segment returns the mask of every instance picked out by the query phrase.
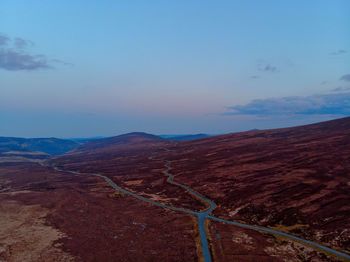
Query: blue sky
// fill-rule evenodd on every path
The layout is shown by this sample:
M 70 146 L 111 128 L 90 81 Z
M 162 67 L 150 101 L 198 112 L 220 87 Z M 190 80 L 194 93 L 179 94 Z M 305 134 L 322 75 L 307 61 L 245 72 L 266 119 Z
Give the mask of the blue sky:
M 2 0 L 0 4 L 0 135 L 34 137 L 47 136 L 70 137 L 104 135 L 115 135 L 132 131 L 144 131 L 157 134 L 174 133 L 224 133 L 259 128 L 270 128 L 315 122 L 350 115 L 350 2 L 346 0 L 279 1 L 275 0 L 259 1 L 152 0 L 148 1 L 58 1 L 54 2 Z

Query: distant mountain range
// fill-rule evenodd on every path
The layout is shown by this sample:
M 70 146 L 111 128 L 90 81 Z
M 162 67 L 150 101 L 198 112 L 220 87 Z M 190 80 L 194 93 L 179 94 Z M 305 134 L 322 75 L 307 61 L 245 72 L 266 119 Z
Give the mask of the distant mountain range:
M 158 135 L 158 137 L 168 140 L 179 141 L 190 141 L 205 138 L 212 136 L 210 135 L 201 133 L 199 134 L 181 134 L 183 135 L 172 134 Z M 104 137 L 98 136 L 100 137 L 82 138 L 75 138 L 69 139 L 80 143 L 84 143 L 97 140 L 108 138 L 109 137 Z M 145 134 L 147 133 L 139 132 L 134 132 L 132 133 L 128 133 L 124 135 L 133 134 Z
M 74 149 L 80 145 L 80 144 L 74 141 L 62 139 L 52 138 L 32 138 L 26 139 L 28 138 L 4 137 L 0 137 L 0 153 L 15 151 L 24 152 L 42 152 L 51 155 L 60 155 Z
M 0 154 L 11 152 L 10 155 L 23 155 L 23 151 L 27 156 L 29 152 L 36 152 L 36 157 L 38 152 L 54 156 L 64 154 L 79 147 L 85 148 L 89 148 L 105 144 L 122 143 L 126 143 L 131 141 L 138 142 L 144 142 L 147 140 L 160 140 L 183 141 L 189 141 L 208 137 L 210 136 L 205 134 L 181 135 L 164 135 L 158 136 L 140 132 L 135 132 L 112 137 L 106 137 L 78 138 L 69 139 L 47 138 L 29 138 L 7 137 L 0 137 Z M 82 146 L 86 144 L 88 146 Z

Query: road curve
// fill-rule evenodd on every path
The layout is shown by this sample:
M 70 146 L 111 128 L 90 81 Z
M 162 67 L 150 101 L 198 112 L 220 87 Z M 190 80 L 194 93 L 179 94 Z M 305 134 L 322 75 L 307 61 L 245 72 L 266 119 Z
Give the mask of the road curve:
M 249 229 L 260 232 L 264 233 L 268 233 L 274 235 L 281 236 L 292 240 L 309 246 L 313 248 L 321 250 L 336 256 L 347 261 L 350 261 L 350 255 L 330 248 L 309 240 L 306 240 L 296 236 L 280 231 L 265 227 L 253 225 L 246 224 L 234 221 L 227 220 L 223 219 L 213 216 L 209 216 L 208 218 L 214 221 L 232 225 L 243 228 Z
M 81 173 L 77 171 L 72 171 L 61 169 L 55 166 L 48 166 L 42 163 L 39 164 L 46 167 L 50 167 L 59 172 L 63 172 L 78 175 L 89 175 L 99 177 L 103 179 L 114 189 L 126 195 L 128 195 L 147 203 L 163 208 L 195 216 L 198 218 L 198 224 L 201 236 L 201 242 L 203 257 L 209 259 L 204 262 L 210 262 L 211 260 L 206 233 L 201 235 L 201 232 L 205 232 L 205 219 L 209 219 L 214 221 L 232 225 L 243 228 L 250 229 L 256 231 L 284 237 L 311 247 L 326 252 L 346 261 L 350 261 L 350 255 L 347 254 L 322 245 L 312 241 L 301 238 L 291 234 L 266 227 L 246 224 L 235 221 L 224 219 L 209 215 L 216 206 L 214 202 L 187 186 L 174 181 L 174 176 L 169 172 L 171 168 L 170 165 L 170 161 L 166 161 L 166 169 L 163 173 L 168 176 L 167 182 L 179 186 L 200 199 L 209 205 L 209 208 L 202 211 L 195 211 L 184 208 L 180 208 L 164 204 L 147 198 L 125 189 L 119 186 L 109 178 L 103 175 L 95 173 Z M 207 253 L 208 257 L 205 257 Z
M 187 192 L 205 204 L 207 208 L 201 211 L 196 212 L 198 226 L 198 230 L 200 235 L 202 255 L 205 262 L 210 262 L 212 261 L 209 247 L 207 234 L 206 229 L 205 222 L 211 213 L 217 206 L 214 202 L 188 186 L 174 181 L 174 175 L 170 172 L 171 168 L 171 161 L 165 161 L 165 169 L 163 172 L 164 175 L 167 176 L 167 183 L 183 188 Z

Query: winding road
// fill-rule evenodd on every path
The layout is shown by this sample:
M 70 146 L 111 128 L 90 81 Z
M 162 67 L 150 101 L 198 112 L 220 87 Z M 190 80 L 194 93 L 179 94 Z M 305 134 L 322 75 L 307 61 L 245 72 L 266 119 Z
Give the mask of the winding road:
M 205 223 L 207 219 L 235 226 L 260 232 L 284 237 L 289 239 L 311 247 L 316 250 L 320 250 L 333 255 L 342 260 L 350 261 L 350 255 L 347 254 L 322 245 L 312 241 L 301 238 L 291 234 L 265 227 L 253 225 L 250 225 L 220 218 L 210 215 L 217 205 L 214 202 L 188 186 L 174 181 L 174 176 L 171 172 L 171 161 L 165 161 L 165 169 L 163 173 L 167 178 L 168 183 L 179 187 L 183 189 L 206 205 L 207 209 L 200 211 L 194 211 L 189 209 L 171 206 L 147 198 L 125 189 L 119 186 L 108 177 L 97 173 L 81 173 L 77 171 L 72 171 L 61 169 L 55 166 L 48 166 L 57 171 L 79 175 L 89 175 L 99 177 L 105 180 L 111 187 L 117 191 L 135 198 L 139 200 L 156 206 L 174 211 L 188 214 L 197 217 L 200 236 L 202 253 L 204 262 L 212 262 L 208 241 Z M 46 164 L 40 163 L 42 165 L 48 167 Z
M 201 245 L 203 258 L 205 262 L 210 262 L 211 258 L 210 251 L 208 243 L 208 238 L 206 232 L 205 222 L 211 212 L 215 209 L 217 205 L 211 200 L 202 195 L 198 192 L 187 186 L 174 181 L 174 175 L 170 173 L 171 167 L 171 161 L 165 161 L 165 169 L 163 172 L 164 175 L 168 177 L 167 180 L 168 183 L 179 187 L 184 189 L 190 194 L 202 202 L 206 204 L 207 208 L 205 210 L 196 212 L 198 227 L 199 232 L 201 241 Z

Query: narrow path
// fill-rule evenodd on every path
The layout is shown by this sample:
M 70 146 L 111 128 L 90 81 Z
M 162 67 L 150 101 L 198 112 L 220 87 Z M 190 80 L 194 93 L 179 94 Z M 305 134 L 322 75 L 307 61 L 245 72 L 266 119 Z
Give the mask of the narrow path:
M 209 199 L 187 186 L 174 181 L 174 177 L 170 172 L 171 168 L 170 165 L 170 161 L 166 161 L 166 170 L 164 171 L 164 175 L 168 176 L 167 181 L 172 184 L 181 187 L 204 202 L 208 204 L 208 208 L 202 211 L 195 211 L 184 208 L 180 208 L 164 204 L 147 198 L 125 189 L 119 186 L 109 178 L 103 175 L 95 173 L 81 173 L 77 171 L 69 171 L 52 166 L 46 166 L 42 163 L 38 163 L 46 167 L 50 167 L 59 172 L 64 172 L 79 175 L 90 175 L 102 178 L 113 188 L 117 191 L 121 192 L 126 195 L 128 195 L 140 200 L 162 208 L 195 216 L 197 217 L 201 240 L 202 251 L 205 262 L 210 262 L 211 260 L 205 228 L 205 220 L 208 219 L 219 222 L 232 225 L 243 228 L 250 229 L 256 231 L 284 237 L 311 247 L 315 249 L 324 251 L 346 261 L 350 261 L 350 255 L 322 245 L 312 241 L 308 240 L 280 231 L 265 227 L 253 225 L 250 225 L 220 218 L 210 215 L 213 209 L 215 209 L 216 205 L 213 201 Z

